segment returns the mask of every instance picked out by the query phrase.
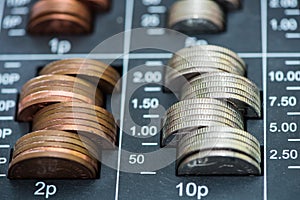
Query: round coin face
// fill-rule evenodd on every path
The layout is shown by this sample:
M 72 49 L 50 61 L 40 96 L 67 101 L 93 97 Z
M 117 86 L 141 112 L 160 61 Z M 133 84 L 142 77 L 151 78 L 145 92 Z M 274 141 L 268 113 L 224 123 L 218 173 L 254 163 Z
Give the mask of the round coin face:
M 194 154 L 188 157 L 180 163 L 178 163 L 177 171 L 178 175 L 259 175 L 261 172 L 260 165 L 255 161 L 251 158 L 241 153 L 223 150 L 212 150 L 210 151 L 205 151 Z
M 87 179 L 96 178 L 96 171 L 91 164 L 92 160 L 85 155 L 71 150 L 60 148 L 55 148 L 47 147 L 43 149 L 30 150 L 21 154 L 17 158 L 13 159 L 9 166 L 8 177 L 11 179 L 75 179 Z

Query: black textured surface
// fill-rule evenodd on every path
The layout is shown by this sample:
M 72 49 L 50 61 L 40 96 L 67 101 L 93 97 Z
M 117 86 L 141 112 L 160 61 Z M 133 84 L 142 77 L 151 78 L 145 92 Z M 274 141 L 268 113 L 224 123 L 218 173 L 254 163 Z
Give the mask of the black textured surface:
M 193 182 L 200 186 L 206 185 L 209 190 L 208 195 L 200 199 L 215 200 L 225 199 L 232 200 L 261 200 L 265 198 L 273 200 L 281 200 L 298 199 L 300 194 L 300 188 L 299 170 L 289 170 L 288 166 L 300 165 L 299 158 L 292 160 L 270 160 L 270 150 L 277 149 L 279 153 L 284 149 L 295 149 L 300 151 L 298 142 L 289 143 L 288 138 L 299 138 L 299 131 L 292 133 L 272 133 L 268 131 L 264 138 L 264 120 L 247 120 L 247 130 L 257 137 L 262 145 L 262 153 L 266 147 L 266 172 L 262 176 L 244 177 L 220 176 L 180 177 L 176 175 L 174 162 L 166 167 L 156 170 L 156 175 L 144 175 L 137 173 L 120 172 L 104 165 L 101 166 L 100 180 L 17 180 L 11 181 L 4 177 L 0 177 L 0 199 L 44 199 L 46 196 L 35 196 L 34 192 L 39 188 L 34 185 L 39 181 L 43 181 L 48 185 L 56 185 L 57 193 L 48 199 L 178 199 L 198 199 L 195 197 L 179 196 L 176 187 L 180 182 L 186 183 Z M 200 40 L 205 40 L 209 43 L 227 47 L 239 53 L 246 61 L 248 68 L 247 77 L 255 82 L 265 94 L 266 120 L 267 130 L 271 122 L 294 122 L 299 125 L 299 116 L 287 116 L 287 112 L 294 112 L 299 111 L 299 106 L 291 107 L 275 106 L 271 107 L 267 96 L 294 96 L 299 99 L 299 91 L 286 91 L 286 86 L 299 86 L 299 82 L 289 82 L 285 81 L 278 83 L 271 82 L 265 72 L 280 70 L 285 72 L 299 70 L 300 65 L 286 66 L 285 60 L 300 60 L 299 47 L 300 39 L 286 39 L 284 31 L 271 31 L 269 24 L 270 19 L 294 18 L 299 21 L 299 15 L 286 17 L 282 8 L 273 9 L 268 7 L 267 21 L 261 21 L 266 12 L 260 5 L 266 6 L 271 1 L 263 0 L 244 0 L 242 9 L 227 16 L 227 23 L 226 32 L 219 34 L 196 36 Z M 23 84 L 31 78 L 36 76 L 39 68 L 53 60 L 69 57 L 85 57 L 95 46 L 111 36 L 124 31 L 125 22 L 126 10 L 126 0 L 114 0 L 111 12 L 96 16 L 93 33 L 83 36 L 56 36 L 60 40 L 69 40 L 72 45 L 71 51 L 66 54 L 60 55 L 51 53 L 48 43 L 53 37 L 24 36 L 14 37 L 8 37 L 9 30 L 3 28 L 0 34 L 0 74 L 11 73 L 19 73 L 21 77 L 19 81 L 11 85 L 0 84 L 0 89 L 7 88 L 17 88 L 19 92 Z M 143 36 L 132 33 L 132 49 L 138 48 L 130 57 L 129 66 L 130 72 L 128 76 L 125 105 L 125 117 L 120 119 L 119 97 L 112 100 L 118 106 L 116 118 L 124 123 L 124 130 L 129 130 L 133 123 L 130 118 L 139 125 L 147 125 L 149 120 L 142 119 L 142 115 L 149 111 L 139 109 L 133 110 L 130 101 L 135 98 L 152 97 L 159 98 L 162 106 L 167 108 L 176 101 L 176 97 L 169 93 L 159 92 L 145 93 L 142 85 L 132 83 L 132 75 L 139 65 L 143 65 L 147 61 L 161 61 L 166 65 L 169 55 L 159 54 L 152 54 L 164 52 L 153 47 L 161 47 L 174 51 L 184 47 L 184 42 L 180 36 L 167 31 L 164 36 L 148 36 L 145 31 Z M 11 149 L 18 138 L 30 131 L 30 124 L 11 121 L 0 120 L 0 129 L 11 128 L 13 133 L 5 138 L 0 138 L 0 145 L 11 145 L 10 149 L 0 147 L 0 160 L 9 159 Z M 122 142 L 119 146 L 128 151 L 136 153 L 149 152 L 160 149 L 159 146 L 142 147 L 141 142 L 160 142 L 159 134 L 154 137 L 145 139 L 134 138 L 127 134 L 122 134 Z M 112 58 L 111 54 L 123 54 L 123 37 L 120 39 L 111 41 L 109 48 L 102 49 L 101 55 L 91 55 L 92 58 L 97 58 L 106 62 L 110 62 Z M 133 12 L 132 29 L 141 27 L 141 16 L 147 13 L 147 9 L 142 0 L 135 0 Z M 120 168 L 133 167 L 128 164 L 128 154 L 122 152 L 120 162 Z M 21 62 L 22 68 L 8 69 L 4 67 L 6 62 Z M 0 100 L 17 100 L 19 95 L 1 93 Z M 120 57 L 112 63 L 119 71 L 123 71 L 124 60 Z M 5 111 L 0 111 L 0 116 L 15 116 L 16 107 Z M 161 21 L 158 27 L 165 27 L 167 18 L 166 14 L 158 14 Z M 165 72 L 162 66 L 151 66 L 142 70 L 158 71 Z M 21 15 L 23 22 L 14 29 L 24 28 L 28 19 L 28 15 Z M 0 174 L 6 174 L 9 163 L 0 164 Z M 4 13 L 4 18 L 9 15 L 13 16 L 11 7 L 5 6 Z M 268 27 L 267 41 L 262 40 L 263 32 L 260 27 Z M 161 4 L 167 8 L 171 5 L 174 0 L 163 0 Z M 118 152 L 106 155 L 114 158 L 114 166 L 117 164 Z M 267 44 L 268 55 L 263 55 L 263 46 Z M 147 166 L 138 166 L 139 171 L 147 171 Z M 263 66 L 264 56 L 268 56 L 267 66 Z M 175 157 L 175 149 L 169 149 L 170 155 Z M 160 119 L 151 121 L 159 127 Z M 140 47 L 152 47 L 151 49 L 138 49 Z M 154 162 L 162 162 L 154 157 Z M 106 106 L 110 110 L 110 102 Z M 128 7 L 132 1 L 128 0 Z

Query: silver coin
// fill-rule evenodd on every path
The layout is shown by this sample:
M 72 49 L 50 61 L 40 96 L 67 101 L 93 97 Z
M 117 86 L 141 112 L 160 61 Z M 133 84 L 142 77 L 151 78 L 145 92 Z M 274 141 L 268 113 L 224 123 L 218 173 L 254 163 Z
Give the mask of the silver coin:
M 219 46 L 213 45 L 198 45 L 196 46 L 195 46 L 184 48 L 176 52 L 177 55 L 184 55 L 188 52 L 199 51 L 204 51 L 219 52 L 227 55 L 238 61 L 241 65 L 245 67 L 246 66 L 245 61 L 241 58 L 233 51 L 227 48 Z
M 261 161 L 261 155 L 251 146 L 243 142 L 235 140 L 223 138 L 201 138 L 200 136 L 198 137 L 191 138 L 186 140 L 185 143 L 180 143 L 180 144 L 177 149 L 177 157 L 179 161 L 185 158 L 185 157 L 194 153 L 200 152 L 206 150 L 230 150 L 243 153 L 251 157 L 257 161 L 259 164 Z
M 261 173 L 260 165 L 254 160 L 250 157 L 244 154 L 236 152 L 225 150 L 214 150 L 210 151 L 205 151 L 196 153 L 186 158 L 180 163 L 177 164 L 177 174 L 180 175 L 260 175 Z
M 251 135 L 251 134 L 244 131 L 243 134 L 239 134 L 236 131 L 230 132 L 214 131 L 206 132 L 201 129 L 207 129 L 212 127 L 206 127 L 208 128 L 203 128 L 192 132 L 189 134 L 184 135 L 180 140 L 178 144 L 178 150 L 188 148 L 186 147 L 190 145 L 190 143 L 186 141 L 200 140 L 203 141 L 207 139 L 211 140 L 215 139 L 216 142 L 220 139 L 229 139 L 233 141 L 239 141 L 244 143 L 250 146 L 260 155 L 260 145 L 256 143 L 258 143 L 258 142 L 255 137 Z
M 201 33 L 208 32 L 213 33 L 222 31 L 224 28 L 224 14 L 222 10 L 218 4 L 212 1 L 202 0 L 204 1 L 192 0 L 184 0 L 180 1 L 176 1 L 171 7 L 169 13 L 170 13 L 169 18 L 168 26 L 176 30 L 184 32 L 194 32 Z

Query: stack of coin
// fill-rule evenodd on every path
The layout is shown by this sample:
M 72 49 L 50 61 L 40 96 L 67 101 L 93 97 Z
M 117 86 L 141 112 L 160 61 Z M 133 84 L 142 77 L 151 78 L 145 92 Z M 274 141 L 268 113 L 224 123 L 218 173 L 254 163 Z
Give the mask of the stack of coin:
M 234 52 L 226 48 L 218 46 L 212 45 L 202 45 L 198 46 L 195 46 L 182 49 L 176 52 L 170 60 L 168 65 L 169 67 L 166 71 L 166 76 L 165 78 L 167 87 L 175 87 L 183 84 L 184 80 L 189 80 L 192 78 L 201 74 L 213 72 L 226 72 L 239 75 L 244 76 L 246 71 L 246 65 L 244 61 Z
M 209 0 L 179 0 L 174 3 L 170 9 L 169 14 L 170 12 L 168 26 L 173 29 L 183 32 L 190 33 L 214 33 L 223 31 L 225 26 L 225 20 L 224 13 L 222 9 L 219 4 L 213 1 Z
M 173 91 L 181 91 L 181 101 L 173 105 L 167 110 L 163 122 L 162 145 L 177 145 L 178 162 L 177 163 L 177 173 L 180 175 L 192 175 L 205 174 L 210 175 L 233 174 L 239 175 L 243 174 L 252 175 L 260 174 L 260 165 L 261 159 L 259 142 L 249 133 L 243 131 L 244 127 L 243 117 L 261 117 L 261 106 L 260 93 L 258 87 L 248 79 L 244 77 L 246 70 L 246 64 L 237 54 L 228 49 L 222 47 L 211 45 L 202 45 L 181 49 L 174 55 L 169 62 L 170 68 L 167 69 L 165 78 L 166 86 Z
M 47 65 L 41 70 L 40 75 L 51 74 L 56 74 L 76 76 L 86 80 L 92 83 L 97 85 L 103 91 L 107 93 L 112 93 L 114 89 L 117 91 L 119 90 L 119 85 L 117 84 L 120 78 L 119 74 L 114 68 L 109 65 L 99 61 L 94 60 L 77 58 L 71 59 L 66 59 L 53 62 Z
M 214 73 L 208 73 L 198 76 L 194 78 L 188 83 L 183 87 L 182 92 L 181 99 L 206 98 L 212 98 L 219 99 L 227 101 L 231 103 L 244 113 L 248 117 L 261 117 L 261 108 L 260 93 L 258 87 L 252 82 L 248 79 L 244 77 L 237 75 L 228 73 L 220 72 Z
M 178 148 L 177 162 L 178 170 L 177 169 L 179 175 L 193 174 L 202 175 L 210 174 L 211 175 L 255 175 L 259 175 L 261 170 L 260 169 L 261 158 L 260 149 L 260 145 L 256 138 L 249 133 L 236 128 L 226 127 L 209 127 L 193 131 L 186 135 L 179 141 Z
M 40 0 L 36 3 L 35 3 L 31 11 L 30 16 L 29 22 L 27 28 L 29 33 L 34 34 L 80 34 L 87 33 L 91 31 L 92 21 L 92 14 L 87 4 L 81 1 L 75 0 L 63 0 L 65 1 L 57 0 Z
M 24 121 L 33 121 L 32 127 L 35 132 L 26 135 L 19 139 L 15 146 L 13 154 L 13 158 L 9 168 L 9 177 L 13 179 L 26 178 L 96 178 L 98 171 L 98 162 L 101 158 L 102 149 L 111 149 L 115 148 L 117 127 L 113 116 L 105 109 L 101 107 L 104 103 L 102 91 L 104 90 L 108 93 L 112 92 L 117 84 L 119 76 L 118 72 L 111 67 L 103 63 L 97 61 L 81 59 L 69 59 L 51 63 L 41 71 L 41 75 L 28 81 L 23 87 L 20 96 L 20 100 L 18 112 L 18 119 Z
M 91 140 L 82 136 L 62 131 L 50 130 L 41 130 L 43 131 L 38 131 L 27 134 L 19 139 L 15 145 L 12 160 L 9 166 L 8 175 L 9 179 L 27 179 L 31 178 L 40 179 L 87 179 L 96 178 L 99 170 L 97 160 L 91 152 L 96 154 L 96 150 Z
M 75 132 L 79 135 L 85 136 L 92 140 L 99 149 L 111 149 L 115 147 L 114 145 L 116 142 L 116 124 L 113 116 L 106 109 L 96 106 L 78 102 L 68 102 L 64 103 L 60 103 L 51 105 L 44 108 L 35 114 L 33 121 L 32 128 L 34 131 L 43 130 L 55 130 Z
M 234 107 L 228 103 L 220 101 L 215 99 L 207 98 L 200 98 L 198 99 L 190 99 L 181 101 L 171 106 L 166 112 L 163 123 L 163 128 L 162 145 L 169 144 L 174 135 L 178 136 L 179 138 L 184 135 L 191 131 L 202 127 L 215 126 L 227 126 L 242 129 L 244 128 L 243 118 L 240 113 L 236 111 Z
M 102 93 L 92 84 L 84 80 L 74 77 L 63 75 L 44 75 L 32 79 L 25 84 L 22 89 L 20 96 L 19 106 L 18 113 L 18 119 L 21 121 L 28 121 L 32 120 L 33 115 L 40 109 L 50 104 L 61 102 L 70 102 L 68 101 L 83 102 L 89 104 L 95 104 L 102 107 L 104 101 Z

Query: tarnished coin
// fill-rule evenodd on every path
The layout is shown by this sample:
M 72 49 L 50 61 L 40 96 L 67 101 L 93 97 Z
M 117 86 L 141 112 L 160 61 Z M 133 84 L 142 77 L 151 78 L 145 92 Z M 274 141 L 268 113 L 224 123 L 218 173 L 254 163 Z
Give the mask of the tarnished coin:
M 261 173 L 260 165 L 255 160 L 248 156 L 244 154 L 227 150 L 209 150 L 207 151 L 198 152 L 186 158 L 177 165 L 177 174 L 180 175 L 260 175 Z
M 73 150 L 61 148 L 53 147 L 41 147 L 25 151 L 12 160 L 9 166 L 8 175 L 9 179 L 89 179 L 96 178 L 97 173 L 93 165 L 94 160 L 91 158 L 79 152 Z

